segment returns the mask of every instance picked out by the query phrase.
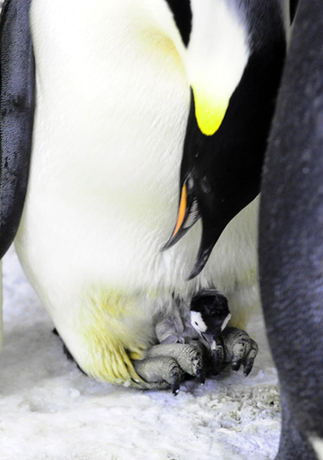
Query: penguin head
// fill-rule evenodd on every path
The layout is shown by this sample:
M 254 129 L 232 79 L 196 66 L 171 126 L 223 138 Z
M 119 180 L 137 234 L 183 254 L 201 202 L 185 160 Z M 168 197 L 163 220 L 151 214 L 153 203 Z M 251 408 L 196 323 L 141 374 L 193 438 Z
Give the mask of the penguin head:
M 190 307 L 191 323 L 193 327 L 200 335 L 203 340 L 211 349 L 215 349 L 215 340 L 227 325 L 231 317 L 226 297 L 220 294 L 214 288 L 209 290 L 202 290 L 192 298 Z
M 285 24 L 279 2 L 264 2 L 225 0 L 193 0 L 183 3 L 191 7 L 187 20 L 191 19 L 191 27 L 186 28 L 186 36 L 181 23 L 183 47 L 182 56 L 191 90 L 190 108 L 181 164 L 179 202 L 177 222 L 164 250 L 176 244 L 198 220 L 202 220 L 202 233 L 200 246 L 195 265 L 188 279 L 192 279 L 202 271 L 216 242 L 229 221 L 259 194 L 262 164 L 285 54 Z M 176 2 L 167 0 L 173 11 Z

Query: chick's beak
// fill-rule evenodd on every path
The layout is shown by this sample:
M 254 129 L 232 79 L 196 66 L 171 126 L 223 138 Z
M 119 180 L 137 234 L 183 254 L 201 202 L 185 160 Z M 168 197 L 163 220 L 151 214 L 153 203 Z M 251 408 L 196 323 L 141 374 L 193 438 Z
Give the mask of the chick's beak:
M 216 343 L 212 333 L 208 332 L 203 332 L 202 334 L 201 332 L 201 337 L 202 341 L 206 347 L 212 351 L 214 351 L 216 348 Z

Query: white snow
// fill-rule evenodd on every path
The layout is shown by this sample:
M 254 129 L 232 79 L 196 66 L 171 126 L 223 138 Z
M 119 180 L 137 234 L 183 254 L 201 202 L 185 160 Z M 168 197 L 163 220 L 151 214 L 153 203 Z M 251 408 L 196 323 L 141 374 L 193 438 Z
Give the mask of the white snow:
M 256 318 L 248 330 L 258 341 L 260 352 L 251 375 L 247 379 L 240 373 L 225 371 L 220 377 L 207 381 L 203 387 L 193 381 L 185 383 L 176 398 L 169 392 L 140 391 L 97 382 L 82 374 L 73 363 L 66 359 L 59 338 L 52 333 L 53 325 L 45 310 L 25 279 L 12 248 L 4 259 L 4 345 L 0 360 L 0 460 L 212 460 L 261 460 L 274 459 L 278 447 L 280 427 L 280 407 L 276 371 L 271 360 L 261 317 Z

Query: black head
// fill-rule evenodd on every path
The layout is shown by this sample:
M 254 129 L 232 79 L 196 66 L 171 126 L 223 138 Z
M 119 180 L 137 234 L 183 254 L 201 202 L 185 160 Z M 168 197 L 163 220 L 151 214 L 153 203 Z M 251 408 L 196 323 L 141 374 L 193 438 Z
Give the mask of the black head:
M 192 298 L 191 305 L 191 318 L 192 324 L 201 334 L 206 333 L 213 337 L 217 337 L 221 332 L 231 317 L 226 297 L 220 294 L 215 290 L 202 290 Z
M 172 13 L 177 27 L 183 41 L 183 44 L 187 47 L 189 42 L 192 26 L 192 13 L 191 9 L 190 0 L 166 0 Z
M 180 177 L 180 203 L 177 223 L 171 237 L 163 249 L 169 248 L 182 238 L 189 229 L 201 218 L 202 222 L 202 234 L 200 246 L 195 265 L 188 279 L 192 279 L 202 271 L 216 242 L 231 219 L 256 197 L 259 192 L 262 167 L 271 122 L 274 111 L 276 94 L 278 89 L 285 55 L 285 34 L 282 22 L 277 25 L 274 34 L 269 24 L 263 25 L 258 17 L 258 24 L 253 23 L 252 11 L 247 18 L 253 25 L 250 55 L 240 81 L 230 98 L 223 120 L 216 132 L 212 135 L 203 135 L 197 123 L 193 92 L 191 96 L 191 104 L 184 146 Z M 276 10 L 266 12 L 268 16 L 278 14 Z

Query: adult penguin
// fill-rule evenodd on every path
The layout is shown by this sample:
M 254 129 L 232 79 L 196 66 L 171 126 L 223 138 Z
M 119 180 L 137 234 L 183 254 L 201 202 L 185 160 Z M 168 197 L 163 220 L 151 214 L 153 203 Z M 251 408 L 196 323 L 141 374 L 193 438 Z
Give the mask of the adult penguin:
M 322 187 L 323 173 L 323 3 L 315 0 L 302 0 L 299 4 L 281 85 L 277 107 L 265 162 L 261 196 L 259 241 L 261 293 L 269 340 L 279 377 L 282 406 L 282 432 L 277 460 L 323 460 L 323 372 L 322 365 L 323 343 L 323 315 L 322 300 L 323 278 L 323 191 Z
M 59 333 L 71 354 L 86 373 L 109 382 L 132 384 L 139 379 L 131 360 L 143 357 L 143 351 L 154 342 L 154 318 L 173 313 L 178 304 L 186 304 L 201 289 L 220 288 L 229 298 L 231 310 L 238 306 L 244 317 L 244 306 L 255 304 L 256 257 L 255 240 L 256 226 L 255 207 L 246 210 L 227 228 L 203 273 L 187 282 L 198 246 L 201 229 L 198 224 L 177 246 L 161 252 L 177 212 L 177 181 L 184 143 L 195 153 L 210 153 L 209 142 L 224 129 L 229 146 L 224 156 L 219 150 L 212 156 L 226 160 L 216 163 L 222 178 L 221 185 L 239 198 L 239 207 L 229 203 L 216 209 L 214 217 L 218 219 L 217 237 L 232 217 L 256 195 L 264 139 L 258 143 L 258 129 L 265 138 L 284 56 L 287 6 L 283 0 L 267 2 L 226 0 L 182 1 L 161 0 L 119 1 L 93 0 L 90 8 L 84 0 L 6 0 L 1 23 L 1 239 L 1 256 L 11 242 L 20 223 L 16 244 L 18 255 L 27 277 L 49 312 Z M 260 148 L 258 155 L 248 153 L 254 135 Z M 24 212 L 20 221 L 26 187 L 30 154 L 31 162 Z M 244 135 L 239 127 L 247 121 L 252 124 Z M 227 170 L 227 163 L 236 165 L 233 177 Z M 199 361 L 192 349 L 190 361 Z M 260 121 L 265 111 L 266 129 Z

